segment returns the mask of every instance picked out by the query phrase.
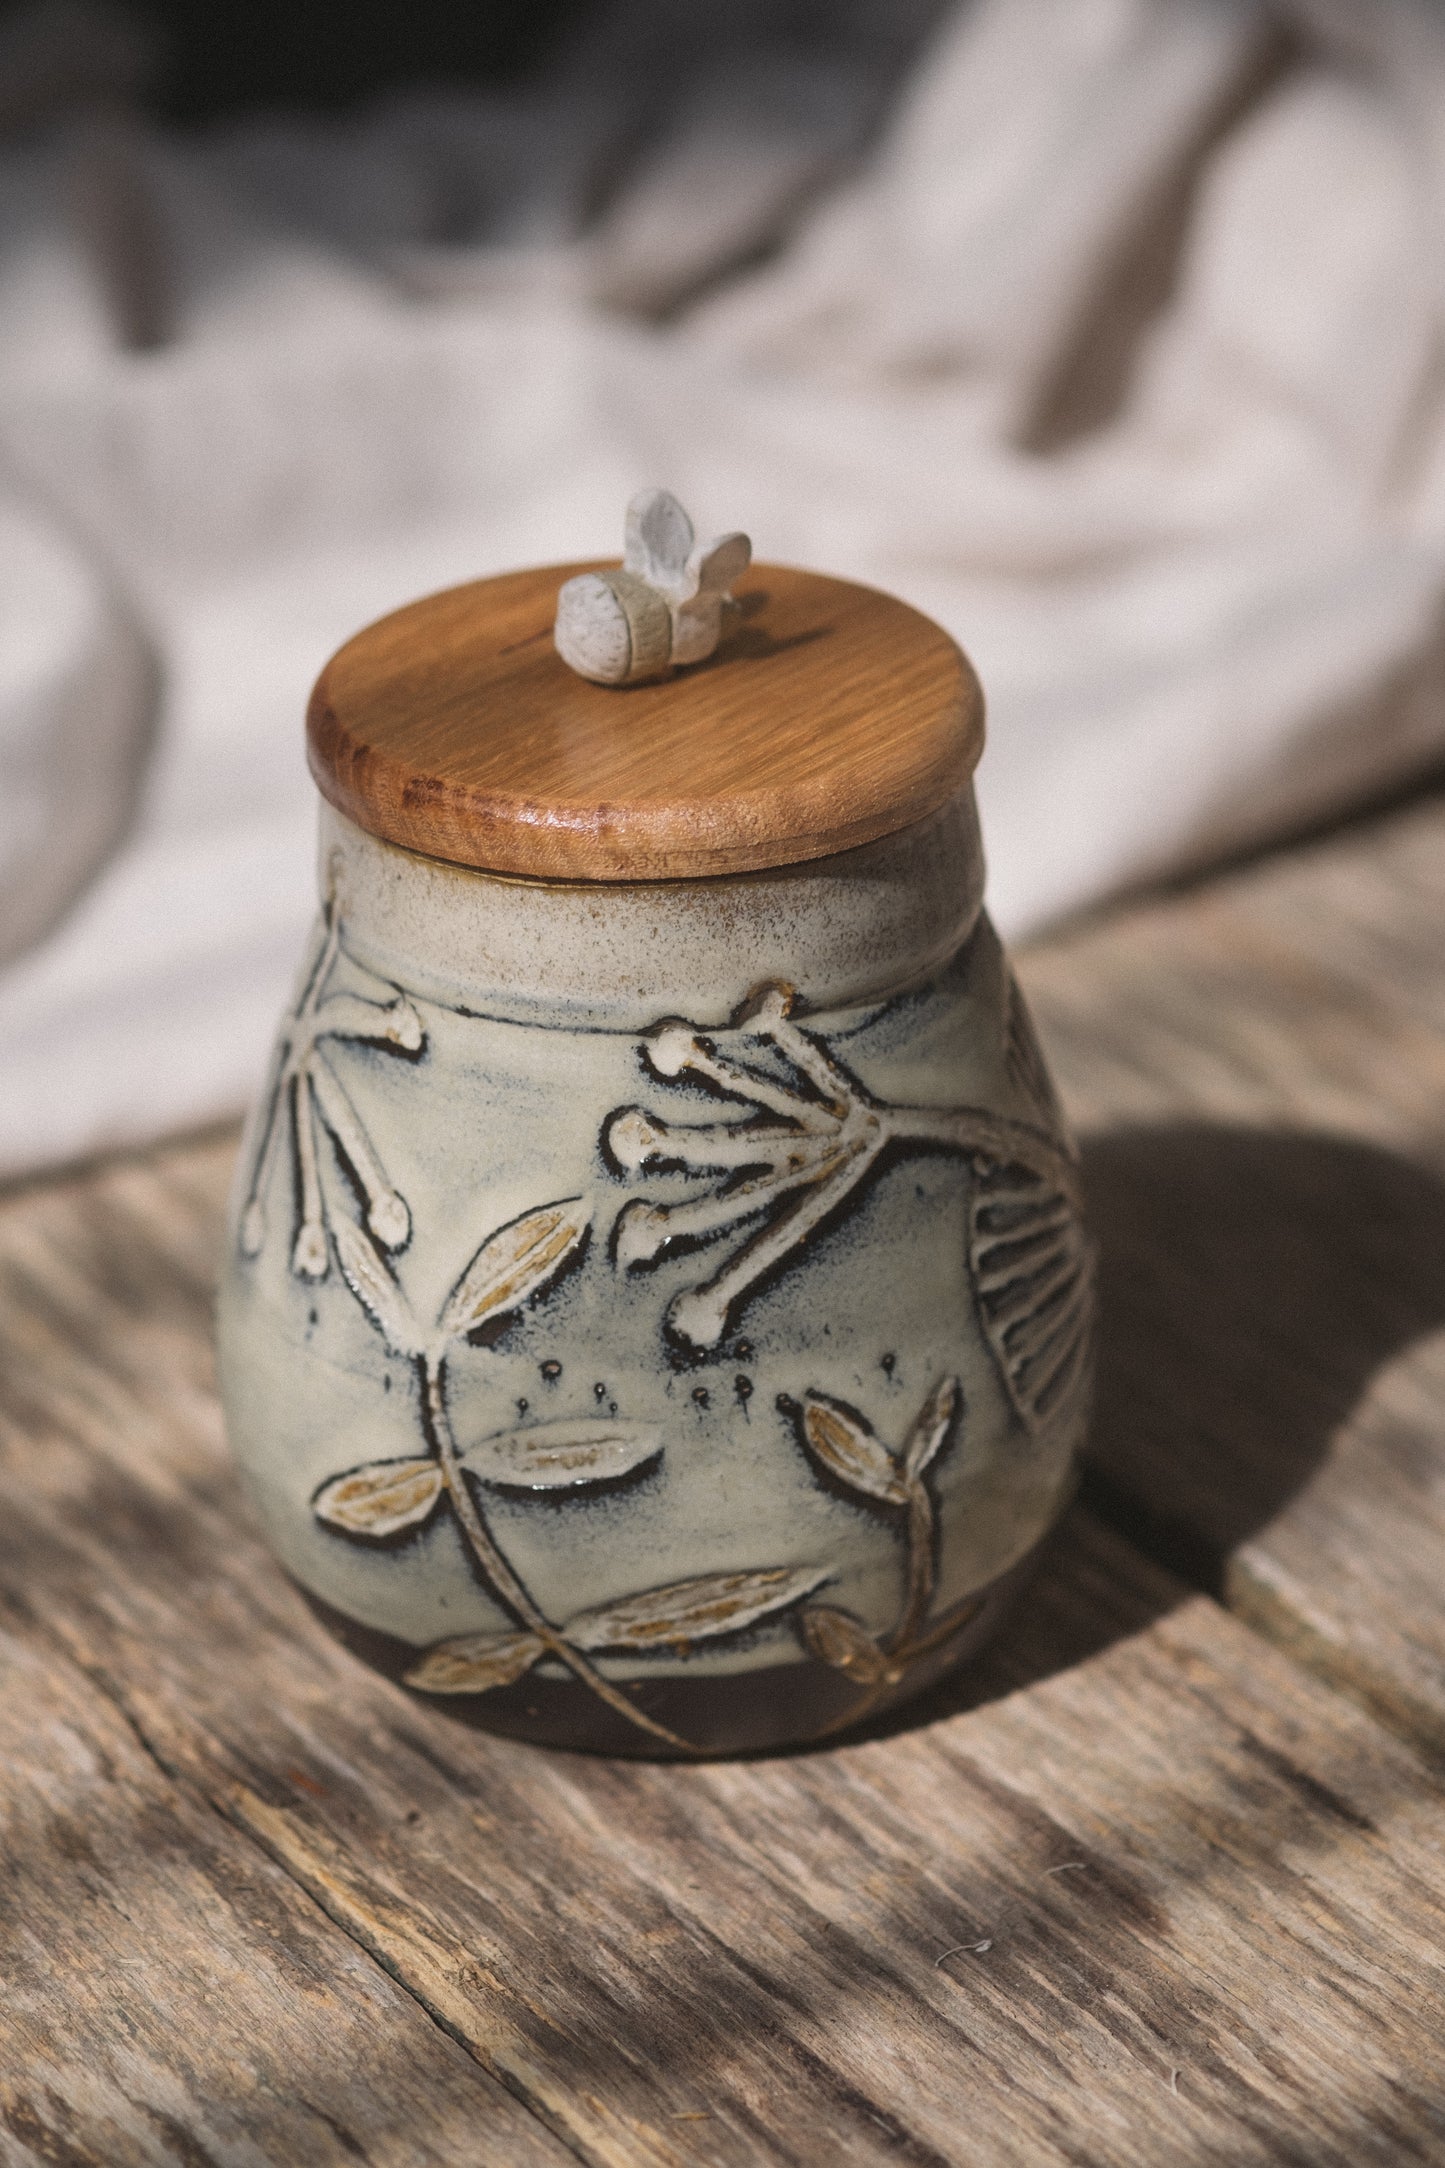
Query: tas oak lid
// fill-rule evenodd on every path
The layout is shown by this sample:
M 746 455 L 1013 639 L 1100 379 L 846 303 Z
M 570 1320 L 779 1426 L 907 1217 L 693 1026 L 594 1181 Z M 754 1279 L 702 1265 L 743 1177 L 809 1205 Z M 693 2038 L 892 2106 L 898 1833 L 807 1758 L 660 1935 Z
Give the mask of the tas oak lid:
M 976 678 L 955 642 L 921 613 L 877 590 L 795 569 L 756 564 L 736 585 L 736 612 L 714 656 L 693 669 L 654 683 L 617 687 L 594 684 L 570 671 L 552 645 L 558 588 L 593 564 L 537 568 L 457 587 L 406 606 L 363 630 L 339 650 L 320 675 L 308 709 L 309 762 L 327 801 L 368 832 L 427 856 L 494 872 L 569 881 L 615 882 L 735 874 L 826 856 L 898 831 L 937 810 L 970 776 L 983 745 L 982 700 Z

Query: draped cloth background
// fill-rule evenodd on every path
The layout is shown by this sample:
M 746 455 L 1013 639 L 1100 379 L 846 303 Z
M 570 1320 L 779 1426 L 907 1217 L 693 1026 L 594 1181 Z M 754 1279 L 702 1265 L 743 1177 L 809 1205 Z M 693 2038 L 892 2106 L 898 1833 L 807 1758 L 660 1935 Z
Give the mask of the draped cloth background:
M 248 120 L 185 135 L 142 125 L 120 98 L 126 39 L 100 17 L 88 102 L 28 112 L 55 20 L 20 21 L 0 56 L 0 580 L 0 1173 L 232 1112 L 252 1090 L 313 904 L 312 805 L 299 728 L 306 691 L 325 655 L 360 623 L 420 591 L 521 563 L 617 549 L 623 503 L 644 482 L 676 489 L 706 530 L 747 526 L 760 553 L 886 584 L 940 618 L 971 650 L 990 694 L 990 742 L 979 781 L 996 914 L 1012 934 L 1116 888 L 1315 818 L 1445 752 L 1445 15 L 1423 0 L 980 0 L 956 10 L 901 0 L 737 4 L 719 15 L 665 0 L 620 0 L 518 91 L 412 94 L 343 121 Z

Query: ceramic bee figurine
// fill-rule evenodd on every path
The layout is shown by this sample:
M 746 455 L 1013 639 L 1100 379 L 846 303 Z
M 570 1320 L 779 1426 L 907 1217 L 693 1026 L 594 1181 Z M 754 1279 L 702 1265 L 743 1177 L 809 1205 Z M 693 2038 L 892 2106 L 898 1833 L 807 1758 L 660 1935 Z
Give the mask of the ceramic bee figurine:
M 677 1757 L 763 1749 L 827 1736 L 916 1694 L 992 1632 L 1069 1493 L 1088 1389 L 1093 1274 L 1074 1157 L 1024 1003 L 987 916 L 971 775 L 982 744 L 981 696 L 965 657 L 941 629 L 884 593 L 748 559 L 742 536 L 698 552 L 676 502 L 652 491 L 631 507 L 627 567 L 544 567 L 432 595 L 355 636 L 325 668 L 308 711 L 310 765 L 322 792 L 319 919 L 241 1160 L 220 1301 L 221 1378 L 232 1444 L 271 1542 L 300 1588 L 348 1645 L 420 1696 L 476 1723 L 554 1746 Z M 603 685 L 563 661 L 593 581 L 628 624 Z M 734 578 L 765 641 L 718 642 L 709 670 L 645 677 L 717 640 L 721 597 Z M 632 580 L 667 620 L 649 648 Z
M 626 511 L 624 565 L 617 571 L 583 573 L 565 582 L 559 593 L 554 637 L 558 654 L 579 675 L 604 685 L 634 683 L 664 675 L 671 669 L 701 661 L 715 651 L 731 586 L 750 564 L 751 544 L 745 533 L 730 533 L 695 548 L 693 525 L 679 501 L 664 489 L 649 489 L 633 497 Z

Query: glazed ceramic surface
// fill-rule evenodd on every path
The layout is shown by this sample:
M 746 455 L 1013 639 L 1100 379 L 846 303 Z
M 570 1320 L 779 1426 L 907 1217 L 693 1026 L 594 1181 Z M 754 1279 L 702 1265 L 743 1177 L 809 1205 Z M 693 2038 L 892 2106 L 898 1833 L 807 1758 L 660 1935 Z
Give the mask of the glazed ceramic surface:
M 414 856 L 322 811 L 320 919 L 241 1163 L 220 1307 L 222 1380 L 232 1441 L 273 1545 L 294 1577 L 359 1651 L 478 1722 L 566 1745 L 652 1753 L 737 1750 L 821 1735 L 917 1690 L 980 1637 L 1066 1497 L 1087 1391 L 1090 1274 L 1073 1161 L 1022 1001 L 986 915 L 971 791 L 923 824 L 847 855 L 734 879 L 608 886 L 508 880 Z

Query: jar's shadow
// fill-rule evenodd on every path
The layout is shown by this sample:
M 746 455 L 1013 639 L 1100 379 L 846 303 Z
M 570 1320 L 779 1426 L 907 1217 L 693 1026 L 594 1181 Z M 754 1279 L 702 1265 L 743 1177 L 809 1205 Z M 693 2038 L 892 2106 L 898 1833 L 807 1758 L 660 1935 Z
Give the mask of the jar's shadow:
M 1378 1369 L 1415 1339 L 1445 1324 L 1445 1183 L 1407 1158 L 1370 1143 L 1318 1133 L 1237 1128 L 1199 1123 L 1121 1130 L 1085 1142 L 1083 1155 L 1090 1219 L 1100 1252 L 1100 1333 L 1095 1410 L 1081 1488 L 1086 1515 L 1066 1523 L 992 1649 L 892 1717 L 849 1737 L 881 1736 L 919 1727 L 1076 1665 L 1178 1601 L 1179 1582 L 1217 1594 L 1229 1554 L 1282 1510 L 1307 1483 Z M 1101 1520 L 1169 1574 L 1141 1573 L 1132 1589 L 1105 1591 L 1108 1577 L 1090 1557 L 1086 1518 Z

